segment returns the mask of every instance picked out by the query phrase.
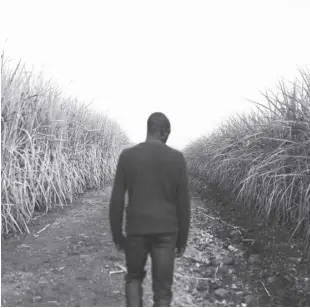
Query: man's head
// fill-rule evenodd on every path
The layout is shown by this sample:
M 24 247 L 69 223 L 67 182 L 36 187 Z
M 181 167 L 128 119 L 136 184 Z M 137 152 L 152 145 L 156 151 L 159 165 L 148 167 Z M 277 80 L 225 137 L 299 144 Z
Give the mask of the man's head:
M 157 139 L 163 142 L 164 143 L 166 143 L 168 138 L 171 131 L 170 121 L 168 119 L 163 113 L 157 112 L 152 114 L 151 114 L 147 122 L 147 132 L 148 138 Z

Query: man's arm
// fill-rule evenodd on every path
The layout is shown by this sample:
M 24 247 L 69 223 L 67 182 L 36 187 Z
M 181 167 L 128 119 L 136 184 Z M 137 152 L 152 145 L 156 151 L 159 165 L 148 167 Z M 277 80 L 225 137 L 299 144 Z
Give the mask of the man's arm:
M 110 201 L 109 212 L 110 224 L 113 241 L 115 245 L 119 246 L 123 249 L 124 240 L 124 236 L 122 232 L 123 217 L 124 209 L 124 201 L 126 190 L 126 181 L 124 167 L 124 152 L 122 152 L 119 158 L 116 171 L 112 193 Z
M 180 171 L 179 184 L 177 190 L 177 198 L 178 204 L 177 211 L 179 223 L 179 234 L 177 244 L 177 248 L 180 250 L 184 250 L 186 246 L 187 242 L 188 235 L 190 223 L 190 203 L 188 182 L 187 166 L 183 153 L 181 157 Z

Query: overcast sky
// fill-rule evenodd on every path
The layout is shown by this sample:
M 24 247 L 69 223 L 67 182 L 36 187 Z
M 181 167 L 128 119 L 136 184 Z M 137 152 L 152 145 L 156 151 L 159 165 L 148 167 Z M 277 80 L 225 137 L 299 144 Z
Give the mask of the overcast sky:
M 274 89 L 278 80 L 283 77 L 291 80 L 297 76 L 298 67 L 310 66 L 310 1 L 286 0 L 228 1 L 145 1 L 79 1 L 33 0 L 21 1 L 1 1 L 1 42 L 8 57 L 17 59 L 22 58 L 25 62 L 38 68 L 43 66 L 46 78 L 52 77 L 67 92 L 86 102 L 93 101 L 92 107 L 101 112 L 106 112 L 120 123 L 135 143 L 145 139 L 146 121 L 151 112 L 160 111 L 166 113 L 172 124 L 172 132 L 168 145 L 180 148 L 205 133 L 210 132 L 231 115 L 248 110 L 253 106 L 245 99 L 262 100 L 259 91 L 268 88 Z

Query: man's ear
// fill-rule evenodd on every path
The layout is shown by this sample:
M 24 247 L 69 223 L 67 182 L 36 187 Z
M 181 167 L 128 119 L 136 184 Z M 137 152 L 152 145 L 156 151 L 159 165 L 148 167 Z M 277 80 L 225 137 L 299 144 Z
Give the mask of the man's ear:
M 170 135 L 170 129 L 161 128 L 161 132 L 160 130 L 161 136 L 165 136 L 165 137 Z
M 164 142 L 165 143 L 166 143 L 169 137 L 169 132 L 165 131 L 163 136 L 162 139 Z

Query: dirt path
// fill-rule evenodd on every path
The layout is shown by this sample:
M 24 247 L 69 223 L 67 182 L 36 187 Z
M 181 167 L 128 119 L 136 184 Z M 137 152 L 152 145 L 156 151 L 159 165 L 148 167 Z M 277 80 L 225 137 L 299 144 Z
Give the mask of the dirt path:
M 125 265 L 123 254 L 116 251 L 111 241 L 108 218 L 108 202 L 110 195 L 110 187 L 102 192 L 94 191 L 86 193 L 81 200 L 66 208 L 40 217 L 31 228 L 31 234 L 2 240 L 2 289 L 1 296 L 2 306 L 124 306 L 124 273 L 120 272 Z M 177 281 L 175 285 L 175 298 L 174 305 L 189 305 L 191 300 L 190 296 L 180 288 L 179 291 Z M 150 276 L 148 275 L 145 282 L 145 302 L 146 306 L 152 306 L 152 298 Z M 176 268 L 179 270 L 181 261 L 179 261 Z
M 123 253 L 117 253 L 111 241 L 108 218 L 108 202 L 110 195 L 110 187 L 101 192 L 95 191 L 86 193 L 81 199 L 65 209 L 44 215 L 37 219 L 31 229 L 31 234 L 2 240 L 2 306 L 124 306 L 124 273 L 120 273 L 124 263 Z M 173 306 L 225 306 L 268 305 L 271 297 L 266 292 L 269 288 L 268 283 L 262 285 L 263 279 L 259 276 L 265 266 L 260 257 L 250 262 L 246 256 L 246 247 L 240 247 L 241 229 L 211 215 L 216 205 L 209 200 L 208 211 L 204 206 L 204 202 L 196 197 L 192 197 L 193 215 L 189 246 L 184 257 L 176 262 Z M 144 290 L 146 306 L 152 306 L 152 298 L 150 278 L 148 273 Z

